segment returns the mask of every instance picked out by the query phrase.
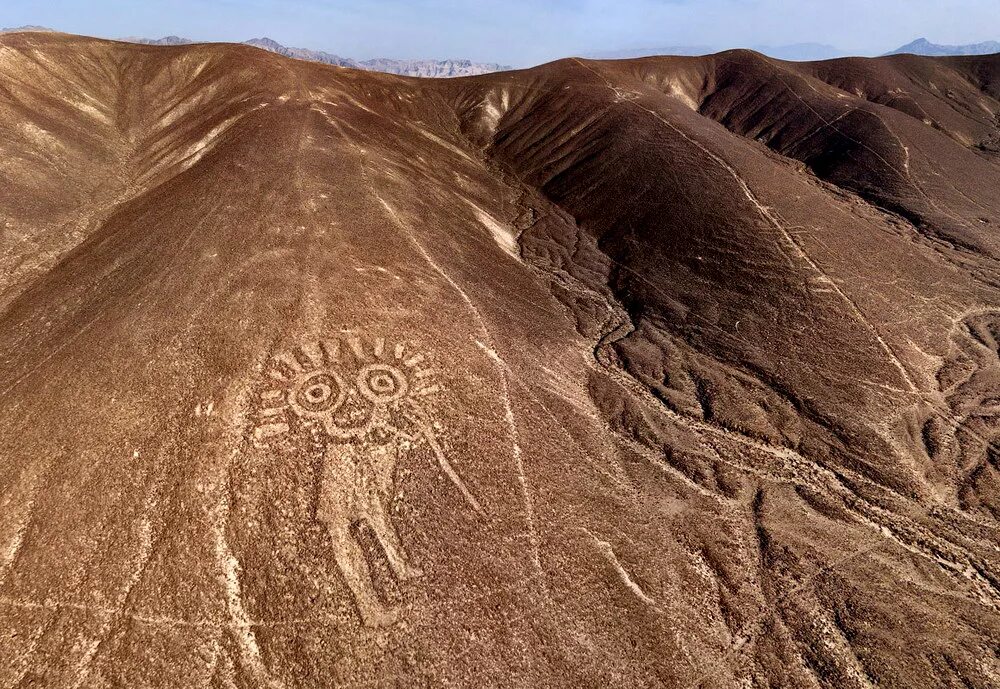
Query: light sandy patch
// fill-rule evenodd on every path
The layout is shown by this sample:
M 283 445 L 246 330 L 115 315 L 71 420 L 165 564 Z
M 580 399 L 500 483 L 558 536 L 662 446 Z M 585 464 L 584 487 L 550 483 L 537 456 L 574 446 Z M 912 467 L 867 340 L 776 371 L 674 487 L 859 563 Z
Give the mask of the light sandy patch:
M 95 118 L 104 123 L 110 123 L 110 119 L 108 115 L 89 103 L 78 100 L 70 100 L 69 103 L 82 112 Z
M 500 248 L 515 259 L 520 260 L 520 256 L 519 247 L 517 243 L 516 237 L 509 227 L 500 222 L 487 212 L 468 199 L 465 199 L 466 203 L 472 208 L 479 222 L 487 228 L 495 241 Z
M 691 109 L 698 110 L 698 104 L 680 81 L 671 79 L 665 83 L 665 87 L 668 94 L 678 99 Z
M 499 92 L 493 91 L 484 98 L 480 105 L 483 120 L 490 132 L 495 132 L 499 122 L 510 107 L 510 93 L 505 89 L 501 89 Z
M 467 153 L 453 144 L 419 127 L 414 127 L 414 130 L 421 134 L 423 136 L 435 142 L 462 157 L 472 162 L 478 162 Z
M 48 131 L 32 123 L 25 122 L 20 124 L 19 128 L 24 135 L 29 139 L 39 145 L 51 148 L 64 148 L 63 144 L 54 136 Z
M 185 169 L 192 167 L 207 153 L 215 147 L 221 135 L 231 127 L 237 121 L 249 114 L 267 106 L 263 104 L 251 108 L 245 112 L 228 118 L 216 126 L 197 142 L 188 147 L 183 154 L 171 161 L 183 163 Z

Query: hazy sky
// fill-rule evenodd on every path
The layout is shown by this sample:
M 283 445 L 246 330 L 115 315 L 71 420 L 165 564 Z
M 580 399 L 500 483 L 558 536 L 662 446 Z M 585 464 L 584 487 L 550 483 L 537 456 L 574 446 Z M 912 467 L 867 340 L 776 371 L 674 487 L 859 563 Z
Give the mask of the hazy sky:
M 811 42 L 830 44 L 857 54 L 880 54 L 924 35 L 936 43 L 965 43 L 1000 39 L 1000 0 L 550 0 L 546 2 L 522 0 L 382 0 L 170 0 L 0 0 L 0 26 L 39 24 L 64 31 L 106 37 L 179 35 L 198 40 L 243 40 L 266 35 L 287 45 L 323 50 L 360 59 L 378 56 L 436 58 L 459 57 L 524 66 L 574 54 L 618 49 L 694 45 L 719 48 Z

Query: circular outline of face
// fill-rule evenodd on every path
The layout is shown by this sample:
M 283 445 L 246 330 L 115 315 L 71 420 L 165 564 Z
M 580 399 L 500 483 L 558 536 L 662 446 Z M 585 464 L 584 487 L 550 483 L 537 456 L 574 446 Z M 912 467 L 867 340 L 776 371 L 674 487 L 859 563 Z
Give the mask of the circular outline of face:
M 366 366 L 359 371 L 356 378 L 358 392 L 375 405 L 384 406 L 403 398 L 408 392 L 409 384 L 405 374 L 395 367 L 385 364 L 377 363 Z
M 337 410 L 346 400 L 347 393 L 341 377 L 333 372 L 316 372 L 309 375 L 290 392 L 289 399 L 290 403 L 303 414 L 313 416 L 324 416 Z

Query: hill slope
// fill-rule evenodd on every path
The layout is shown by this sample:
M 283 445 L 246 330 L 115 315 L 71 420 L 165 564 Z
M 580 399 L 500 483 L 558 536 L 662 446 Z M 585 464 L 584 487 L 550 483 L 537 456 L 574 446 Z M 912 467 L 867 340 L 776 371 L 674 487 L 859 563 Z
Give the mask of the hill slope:
M 570 59 L 531 69 L 455 80 L 419 80 L 329 67 L 235 45 L 144 46 L 27 32 L 0 37 L 0 166 L 0 653 L 2 686 L 644 686 L 993 686 L 1000 681 L 1000 491 L 997 460 L 1000 431 L 1000 278 L 998 274 L 1000 58 L 894 58 L 789 64 L 741 50 L 700 58 L 655 58 L 607 63 Z

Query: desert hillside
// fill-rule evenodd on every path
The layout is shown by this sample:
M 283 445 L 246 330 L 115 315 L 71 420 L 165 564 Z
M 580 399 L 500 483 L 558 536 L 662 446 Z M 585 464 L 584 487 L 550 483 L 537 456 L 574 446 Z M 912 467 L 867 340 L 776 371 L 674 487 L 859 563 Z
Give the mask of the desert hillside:
M 567 59 L 531 69 L 455 79 L 406 78 L 304 62 L 241 45 L 145 46 L 38 32 L 0 37 L 0 687 L 977 687 L 1000 682 L 1000 57 L 891 57 L 788 64 L 742 50 L 703 57 L 597 61 Z

